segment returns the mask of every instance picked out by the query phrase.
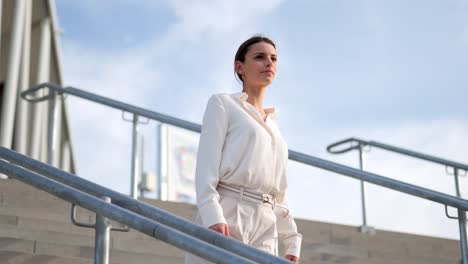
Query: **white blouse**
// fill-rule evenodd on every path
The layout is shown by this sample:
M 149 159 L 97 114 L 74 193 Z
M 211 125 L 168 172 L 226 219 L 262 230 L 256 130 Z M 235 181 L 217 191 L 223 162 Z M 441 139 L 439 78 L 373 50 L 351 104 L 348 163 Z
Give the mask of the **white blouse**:
M 245 92 L 235 94 L 215 94 L 210 97 L 204 114 L 197 159 L 196 173 L 195 177 L 197 204 L 203 227 L 208 227 L 218 223 L 226 223 L 222 208 L 219 203 L 219 195 L 216 189 L 218 182 L 244 187 L 274 196 L 277 203 L 287 207 L 287 174 L 288 148 L 275 122 L 275 108 L 269 108 L 263 109 L 267 115 L 265 122 L 250 103 L 246 102 L 248 96 Z M 286 253 L 299 257 L 302 237 L 297 231 L 297 227 L 291 213 L 285 216 L 275 210 L 277 221 L 277 227 L 279 238 L 283 243 Z

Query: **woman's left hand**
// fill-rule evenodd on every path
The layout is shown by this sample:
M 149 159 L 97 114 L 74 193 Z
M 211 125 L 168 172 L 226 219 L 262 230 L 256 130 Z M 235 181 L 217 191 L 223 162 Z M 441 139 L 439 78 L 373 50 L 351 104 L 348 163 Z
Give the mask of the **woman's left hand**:
M 286 255 L 286 256 L 285 258 L 295 263 L 299 263 L 299 258 L 295 256 L 291 255 Z

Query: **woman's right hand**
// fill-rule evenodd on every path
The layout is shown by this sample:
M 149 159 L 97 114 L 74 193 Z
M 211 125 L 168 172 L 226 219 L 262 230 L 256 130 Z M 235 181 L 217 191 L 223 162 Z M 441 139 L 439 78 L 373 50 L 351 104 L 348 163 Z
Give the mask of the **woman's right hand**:
M 229 231 L 227 224 L 219 223 L 220 224 L 216 224 L 209 227 L 209 229 L 211 229 L 217 232 L 229 237 L 230 236 Z

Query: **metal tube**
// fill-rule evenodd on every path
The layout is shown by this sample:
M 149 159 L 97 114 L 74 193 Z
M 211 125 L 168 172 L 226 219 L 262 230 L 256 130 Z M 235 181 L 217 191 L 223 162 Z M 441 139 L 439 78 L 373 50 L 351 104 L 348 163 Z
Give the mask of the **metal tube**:
M 49 100 L 49 113 L 48 126 L 47 155 L 47 163 L 53 166 L 55 166 L 54 154 L 56 150 L 56 130 L 57 106 L 56 108 L 57 100 L 57 96 L 55 93 L 55 91 L 51 91 L 52 94 Z
M 290 150 L 289 155 L 290 159 L 319 168 L 323 169 L 354 178 L 359 180 L 363 180 L 367 182 L 391 189 L 436 202 L 459 208 L 468 211 L 468 200 L 461 199 L 457 197 L 407 183 L 400 181 L 384 177 L 373 173 L 360 171 L 360 170 L 322 159 L 294 151 Z
M 30 77 L 30 57 L 31 35 L 32 6 L 32 0 L 25 0 L 26 2 L 25 10 L 24 29 L 24 36 L 22 48 L 21 69 L 21 76 L 19 86 L 20 93 L 28 89 L 29 85 Z M 17 119 L 15 131 L 15 147 L 17 151 L 23 154 L 27 154 L 28 143 L 29 135 L 28 135 L 30 120 L 30 103 L 18 96 L 17 107 Z
M 460 233 L 460 243 L 462 255 L 463 264 L 468 264 L 468 245 L 467 241 L 466 224 L 466 211 L 459 209 L 458 210 L 459 231 Z M 456 192 L 457 197 L 461 198 L 461 195 L 459 183 L 459 170 L 456 168 L 454 168 L 454 173 Z
M 36 83 L 40 83 L 45 82 L 49 80 L 50 62 L 51 39 L 50 18 L 46 18 L 41 21 L 40 28 L 40 43 L 39 47 L 38 70 L 37 78 Z M 40 159 L 41 155 L 41 144 L 43 148 L 47 147 L 42 143 L 44 136 L 42 135 L 43 131 L 43 127 L 44 119 L 46 119 L 45 110 L 46 112 L 46 108 L 45 102 L 41 102 L 34 104 L 34 108 L 32 120 L 33 120 L 31 131 L 31 137 L 29 155 L 35 159 Z M 44 91 L 39 92 L 39 96 L 44 96 Z
M 456 196 L 461 198 L 461 192 L 459 182 L 459 169 L 455 168 L 454 169 L 454 178 L 455 182 Z
M 459 225 L 460 237 L 460 243 L 462 255 L 463 264 L 468 264 L 468 248 L 466 228 L 466 222 L 467 220 L 466 215 L 466 211 L 459 209 L 458 210 Z
M 172 214 L 161 209 L 139 201 L 115 191 L 69 173 L 64 171 L 59 170 L 51 166 L 5 148 L 0 147 L 0 157 L 13 163 L 46 176 L 56 181 L 64 183 L 72 187 L 96 196 L 107 196 L 111 198 L 114 203 L 138 214 L 156 221 L 190 235 L 195 236 L 199 239 L 230 251 L 237 254 L 261 263 L 290 263 L 282 260 L 278 262 L 278 258 L 270 254 L 260 250 L 255 249 L 253 250 L 249 247 L 241 242 L 230 239 L 220 234 L 197 225 L 181 217 Z M 468 210 L 468 202 L 460 205 Z
M 7 68 L 7 72 L 4 89 L 3 100 L 1 105 L 0 128 L 0 146 L 11 148 L 12 146 L 16 106 L 19 74 L 20 66 L 21 45 L 23 36 L 24 22 L 25 0 L 15 0 L 15 6 L 9 53 Z
M 62 147 L 61 153 L 62 153 L 61 159 L 61 163 L 60 168 L 65 171 L 70 172 L 71 170 L 71 151 L 68 140 L 67 142 L 66 140 L 65 142 L 63 142 L 61 147 Z
M 367 226 L 367 222 L 366 205 L 367 201 L 366 200 L 366 188 L 365 183 L 362 179 L 360 182 L 361 198 L 362 215 L 362 219 L 363 223 L 362 226 L 365 227 Z M 359 147 L 359 166 L 361 171 L 364 171 L 363 150 L 363 146 L 361 144 Z
M 61 133 L 59 144 L 62 146 L 60 151 L 61 155 L 60 163 L 61 161 L 61 168 L 67 172 L 76 173 L 75 164 L 73 155 L 73 151 L 71 139 L 69 120 L 68 120 L 65 101 L 64 97 L 61 98 L 62 114 L 60 118 L 62 121 L 60 130 L 64 133 Z
M 166 152 L 167 144 L 167 127 L 159 122 L 158 126 L 157 143 L 157 152 L 158 156 L 157 163 L 157 173 L 156 177 L 157 177 L 156 191 L 157 199 L 163 200 L 167 200 L 167 191 L 165 190 L 163 195 L 163 188 L 162 184 L 167 178 L 167 150 Z
M 432 162 L 446 166 L 461 169 L 468 171 L 468 165 L 448 160 L 433 156 L 418 152 L 394 146 L 374 141 L 367 141 L 357 138 L 348 138 L 331 144 L 327 146 L 327 151 L 334 154 L 340 154 L 356 149 L 356 144 L 370 146 L 375 147 L 389 151 L 413 157 Z M 353 145 L 339 149 L 336 149 L 341 145 L 347 144 L 349 143 L 353 144 Z
M 461 169 L 466 170 L 468 170 L 468 165 L 457 162 L 452 161 L 429 155 L 410 150 L 394 146 L 389 145 L 374 141 L 369 141 L 368 144 L 372 146 L 384 149 L 390 151 L 421 159 L 443 165 Z
M 137 190 L 138 172 L 139 169 L 138 164 L 139 159 L 138 154 L 138 115 L 134 115 L 133 119 L 132 132 L 132 147 L 131 174 L 131 188 L 130 192 L 132 198 L 137 199 L 138 193 L 137 194 L 138 188 Z
M 126 225 L 145 234 L 182 249 L 193 253 L 212 262 L 219 263 L 254 263 L 250 261 L 207 243 L 173 229 L 169 227 L 134 213 L 115 205 L 107 203 L 95 197 L 81 192 L 62 184 L 46 178 L 40 175 L 20 167 L 17 167 L 5 161 L 0 160 L 0 172 L 17 179 L 30 185 L 35 186 L 53 195 L 84 208 L 102 215 Z M 275 257 L 275 261 L 271 263 L 291 263 Z M 253 247 L 248 249 L 254 251 Z M 234 241 L 232 238 L 228 240 Z M 270 263 L 265 261 L 264 263 Z
M 140 181 L 141 182 L 137 183 L 138 188 L 140 191 L 140 197 L 144 197 L 145 193 L 143 192 L 145 192 L 141 185 L 143 177 L 143 174 L 145 170 L 144 167 L 144 137 L 142 134 L 140 137 L 140 162 L 139 166 L 140 170 Z
M 40 146 L 39 150 L 40 154 L 39 159 L 42 162 L 47 162 L 48 138 L 49 116 L 48 114 L 49 110 L 50 103 L 49 101 L 45 101 L 43 106 L 44 113 L 43 118 L 44 118 L 42 123 L 41 130 Z
M 176 118 L 163 114 L 132 105 L 98 95 L 72 87 L 68 87 L 64 88 L 56 84 L 50 83 L 43 83 L 30 89 L 30 90 L 35 90 L 46 87 L 51 88 L 57 91 L 75 96 L 104 105 L 124 111 L 130 113 L 136 114 L 139 116 L 146 117 L 163 123 L 172 125 L 196 132 L 201 132 L 201 125 L 191 122 Z
M 61 163 L 62 153 L 60 145 L 62 140 L 62 130 L 64 129 L 62 125 L 63 121 L 63 104 L 64 104 L 62 96 L 57 94 L 55 109 L 55 115 L 54 132 L 53 153 L 53 166 L 59 168 Z
M 95 264 L 109 264 L 110 232 L 111 226 L 109 220 L 105 217 L 99 214 L 96 214 L 95 237 Z M 111 203 L 111 199 L 108 197 L 101 197 L 105 202 L 109 204 Z

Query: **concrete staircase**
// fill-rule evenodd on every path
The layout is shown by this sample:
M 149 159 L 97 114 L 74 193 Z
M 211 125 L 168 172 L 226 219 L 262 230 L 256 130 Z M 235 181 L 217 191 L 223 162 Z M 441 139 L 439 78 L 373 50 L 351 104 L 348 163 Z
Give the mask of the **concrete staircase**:
M 94 230 L 73 226 L 70 221 L 70 204 L 48 194 L 16 181 L 11 180 L 0 180 L 0 264 L 93 264 L 94 248 Z M 332 263 L 355 264 L 408 264 L 424 264 L 458 263 L 460 256 L 459 241 L 391 232 L 379 231 L 373 237 L 359 233 L 355 227 L 297 219 L 300 231 L 304 236 L 301 263 L 328 264 Z M 116 264 L 165 263 L 183 263 L 183 251 L 134 231 L 127 233 L 111 232 L 111 242 L 110 263 Z M 144 201 L 188 219 L 194 219 L 196 208 L 192 205 L 143 199 Z M 94 215 L 81 208 L 77 215 L 81 222 L 94 223 Z

